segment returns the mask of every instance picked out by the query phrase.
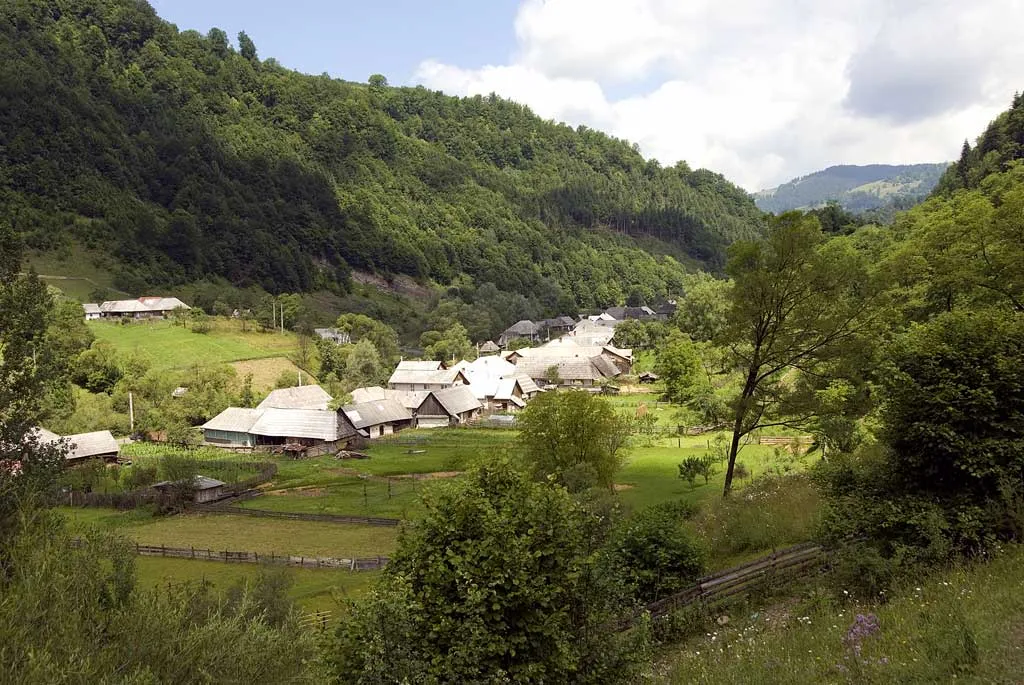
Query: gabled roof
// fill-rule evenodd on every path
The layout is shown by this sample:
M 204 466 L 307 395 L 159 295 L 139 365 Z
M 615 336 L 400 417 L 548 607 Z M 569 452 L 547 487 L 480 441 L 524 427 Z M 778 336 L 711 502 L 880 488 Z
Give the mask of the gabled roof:
M 248 432 L 252 434 L 268 437 L 299 438 L 317 439 L 332 442 L 350 436 L 355 433 L 346 422 L 340 420 L 336 412 L 325 410 L 268 408 L 261 411 L 262 415 L 257 419 Z
M 101 312 L 99 304 L 94 303 L 87 303 L 82 305 L 85 314 L 98 314 Z
M 119 453 L 119 445 L 108 430 L 66 436 L 71 445 L 71 449 L 66 456 L 67 459 L 77 459 Z
M 388 384 L 413 385 L 451 385 L 460 377 L 468 384 L 468 379 L 463 372 L 457 369 L 430 370 L 404 369 L 400 365 L 389 379 Z
M 327 410 L 332 397 L 318 385 L 309 385 L 273 390 L 256 408 L 282 408 Z
M 534 348 L 525 348 L 518 351 L 522 358 L 540 357 L 551 358 L 565 358 L 569 357 L 586 358 L 602 355 L 614 356 L 628 362 L 632 362 L 632 350 L 616 348 L 610 345 L 585 345 L 575 340 L 564 338 L 559 338 L 540 347 Z
M 503 335 L 507 336 L 514 335 L 523 335 L 530 336 L 535 335 L 539 332 L 537 324 L 529 320 L 520 320 L 505 330 Z
M 411 421 L 412 417 L 411 411 L 396 399 L 389 398 L 380 400 L 347 405 L 341 409 L 354 426 L 359 429 L 390 423 L 405 421 Z
M 229 407 L 200 427 L 203 429 L 229 432 L 248 433 L 254 424 L 262 414 L 264 410 L 248 408 Z
M 516 396 L 514 394 L 515 389 L 520 383 L 519 379 L 515 378 L 505 378 L 499 380 L 495 387 L 495 391 L 493 396 L 495 400 L 509 400 Z M 520 390 L 522 393 L 522 389 L 520 386 Z
M 352 405 L 358 405 L 363 403 L 386 400 L 396 400 L 409 410 L 416 410 L 430 392 L 425 390 L 413 391 L 387 389 L 376 386 L 354 389 L 351 394 L 353 400 Z
M 520 387 L 524 394 L 533 395 L 540 392 L 540 388 L 528 374 L 518 372 L 512 376 L 519 381 Z
M 450 416 L 456 416 L 471 411 L 480 409 L 482 405 L 468 386 L 455 386 L 455 387 L 432 391 L 431 393 L 438 401 Z
M 389 391 L 382 387 L 378 386 L 370 386 L 352 390 L 351 395 L 354 404 L 359 404 L 370 401 L 386 399 Z
M 116 314 L 125 313 L 150 312 L 159 312 L 168 311 L 179 308 L 190 309 L 190 307 L 176 297 L 141 297 L 137 299 L 106 301 L 99 305 L 100 311 L 104 313 L 112 313 Z
M 196 475 L 193 480 L 193 487 L 197 490 L 206 490 L 211 489 L 225 485 L 222 481 L 201 475 Z
M 397 365 L 396 370 L 434 371 L 438 370 L 442 370 L 446 368 L 444 361 L 427 360 L 423 361 L 417 360 L 403 360 Z
M 557 368 L 559 377 L 565 381 L 600 380 L 604 378 L 617 376 L 621 372 L 609 361 L 599 356 L 592 357 L 538 356 L 532 356 L 521 359 L 517 364 L 519 371 L 528 375 L 533 379 L 546 379 L 547 370 L 553 366 Z
M 496 353 L 500 351 L 500 347 L 494 342 L 490 340 L 488 340 L 481 345 L 479 349 L 480 353 Z

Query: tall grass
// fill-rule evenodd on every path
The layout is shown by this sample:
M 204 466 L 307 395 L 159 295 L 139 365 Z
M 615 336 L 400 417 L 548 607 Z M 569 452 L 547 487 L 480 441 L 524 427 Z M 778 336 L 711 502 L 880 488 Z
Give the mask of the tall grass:
M 808 541 L 812 536 L 820 515 L 820 496 L 807 474 L 792 474 L 783 476 L 765 475 L 755 480 L 745 487 L 735 491 L 729 497 L 709 500 L 692 521 L 696 534 L 708 550 L 711 566 L 721 568 L 748 556 L 752 556 L 790 545 Z
M 664 683 L 766 683 L 930 683 L 949 682 L 1000 683 L 1019 682 L 1024 669 L 1024 650 L 1020 649 L 1024 631 L 1024 548 L 1014 545 L 990 563 L 958 568 L 902 586 L 887 604 L 848 604 L 824 594 L 811 592 L 800 601 L 737 618 L 685 646 L 682 651 L 663 662 L 652 679 Z

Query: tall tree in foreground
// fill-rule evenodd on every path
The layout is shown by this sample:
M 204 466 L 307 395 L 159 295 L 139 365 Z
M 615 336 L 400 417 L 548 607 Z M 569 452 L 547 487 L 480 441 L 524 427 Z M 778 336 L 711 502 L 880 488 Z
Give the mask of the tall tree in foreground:
M 582 391 L 547 392 L 533 399 L 527 408 L 518 415 L 519 444 L 528 467 L 536 478 L 543 479 L 552 476 L 572 491 L 582 490 L 595 485 L 612 489 L 614 475 L 624 459 L 623 451 L 630 431 L 627 422 L 617 414 L 608 402 L 588 392 Z
M 840 355 L 872 322 L 877 311 L 875 293 L 864 261 L 849 241 L 839 237 L 826 243 L 816 217 L 793 212 L 776 217 L 766 238 L 762 242 L 739 241 L 731 247 L 727 270 L 734 283 L 729 293 L 730 306 L 724 340 L 728 345 L 734 366 L 742 370 L 743 384 L 733 404 L 734 418 L 724 490 L 726 496 L 731 489 L 737 455 L 742 438 L 758 428 L 777 425 L 801 426 L 817 416 L 820 409 L 809 389 L 826 385 L 835 374 Z
M 339 640 L 334 658 L 339 683 L 601 683 L 634 682 L 636 666 L 645 657 L 645 631 L 617 632 L 616 622 L 629 607 L 628 592 L 612 564 L 598 552 L 603 543 L 604 523 L 560 486 L 526 478 L 506 462 L 483 466 L 460 479 L 438 485 L 426 495 L 424 515 L 405 529 L 381 585 L 368 598 L 355 604 L 338 631 Z

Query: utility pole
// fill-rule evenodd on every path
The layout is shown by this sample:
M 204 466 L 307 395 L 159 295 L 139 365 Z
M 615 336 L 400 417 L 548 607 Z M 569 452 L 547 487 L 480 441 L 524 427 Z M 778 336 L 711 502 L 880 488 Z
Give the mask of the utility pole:
M 272 299 L 272 314 L 271 327 L 276 328 L 277 315 L 276 312 L 276 300 Z
M 129 392 L 129 403 L 130 425 L 130 432 L 134 434 L 134 416 L 133 397 L 133 393 Z

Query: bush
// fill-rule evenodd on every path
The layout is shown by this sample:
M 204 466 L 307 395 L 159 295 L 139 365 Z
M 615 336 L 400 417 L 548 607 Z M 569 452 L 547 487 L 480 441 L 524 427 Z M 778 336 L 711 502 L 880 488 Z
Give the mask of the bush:
M 682 590 L 692 584 L 704 572 L 704 552 L 685 525 L 685 521 L 694 513 L 693 506 L 680 501 L 647 507 L 624 522 L 613 539 L 612 556 L 623 577 L 634 587 L 638 599 L 646 603 Z

